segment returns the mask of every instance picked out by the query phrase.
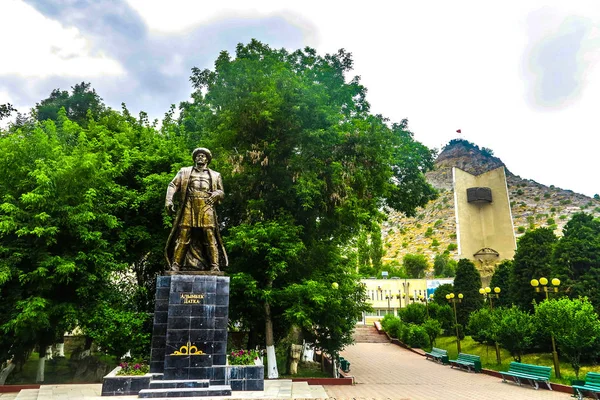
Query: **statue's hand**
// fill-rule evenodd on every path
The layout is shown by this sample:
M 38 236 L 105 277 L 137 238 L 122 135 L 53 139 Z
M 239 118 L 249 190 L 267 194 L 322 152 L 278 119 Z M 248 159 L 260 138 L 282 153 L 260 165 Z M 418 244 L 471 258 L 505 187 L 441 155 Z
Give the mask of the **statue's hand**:
M 173 203 L 174 202 L 167 202 L 165 207 L 168 214 L 170 215 L 174 214 L 176 210 L 175 211 L 175 207 Z
M 217 193 L 213 192 L 211 192 L 210 195 L 211 196 L 207 198 L 206 202 L 208 205 L 212 205 L 216 202 L 218 197 Z

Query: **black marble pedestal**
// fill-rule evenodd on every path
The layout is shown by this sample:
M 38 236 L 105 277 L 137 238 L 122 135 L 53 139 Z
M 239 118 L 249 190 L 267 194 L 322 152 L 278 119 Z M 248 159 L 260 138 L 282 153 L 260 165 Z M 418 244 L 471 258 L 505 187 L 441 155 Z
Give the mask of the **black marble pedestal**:
M 202 380 L 210 382 L 208 387 L 193 386 L 193 396 L 220 395 L 229 395 L 232 389 L 226 384 L 226 362 L 229 295 L 229 277 L 210 275 L 174 275 L 159 277 L 157 283 L 155 312 L 150 367 L 151 373 L 162 373 L 164 382 L 174 382 L 160 388 L 141 391 L 139 397 L 178 397 L 176 391 L 182 391 L 186 381 L 198 382 Z M 215 393 L 210 393 L 212 385 Z M 185 391 L 191 391 L 189 386 Z

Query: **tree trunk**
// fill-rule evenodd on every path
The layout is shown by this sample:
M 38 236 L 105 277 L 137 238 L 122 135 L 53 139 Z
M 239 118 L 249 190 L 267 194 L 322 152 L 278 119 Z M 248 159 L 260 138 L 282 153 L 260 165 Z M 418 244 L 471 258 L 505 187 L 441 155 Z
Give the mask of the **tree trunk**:
M 36 380 L 37 383 L 43 383 L 44 381 L 44 374 L 46 357 L 44 356 L 39 358 Z M 40 352 L 40 356 L 42 355 Z
M 268 377 L 270 379 L 276 379 L 279 377 L 278 373 L 274 342 L 273 329 L 270 305 L 268 301 L 265 301 L 264 307 L 265 309 L 265 329 L 266 345 L 267 355 Z
M 0 372 L 0 385 L 4 385 L 7 378 L 10 373 L 15 369 L 15 365 L 13 362 L 9 361 L 7 366 Z

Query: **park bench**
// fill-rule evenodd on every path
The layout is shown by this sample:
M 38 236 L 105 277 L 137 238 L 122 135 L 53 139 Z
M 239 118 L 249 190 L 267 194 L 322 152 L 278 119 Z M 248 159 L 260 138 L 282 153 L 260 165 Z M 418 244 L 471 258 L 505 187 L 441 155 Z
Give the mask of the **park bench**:
M 538 382 L 542 382 L 546 384 L 549 390 L 552 390 L 549 380 L 551 372 L 551 367 L 526 364 L 512 361 L 510 364 L 508 371 L 500 371 L 503 381 L 506 382 L 506 377 L 512 377 L 516 383 L 521 386 L 522 380 L 526 380 L 537 390 L 539 386 Z
M 441 362 L 443 364 L 448 364 L 449 361 L 447 353 L 447 350 L 437 348 L 433 347 L 431 351 L 432 352 L 427 352 L 425 353 L 426 359 L 431 359 L 437 362 Z
M 466 369 L 470 372 L 472 370 L 475 372 L 480 372 L 482 368 L 481 363 L 480 356 L 476 355 L 472 355 L 463 353 L 459 353 L 456 360 L 448 360 L 452 368 L 455 366 L 462 369 Z
M 339 357 L 340 363 L 340 368 L 343 372 L 348 373 L 350 370 L 350 362 L 343 357 Z
M 598 395 L 600 392 L 600 373 L 588 372 L 586 375 L 584 385 L 574 385 L 572 386 L 575 391 L 575 394 L 578 396 L 579 400 L 583 399 L 585 393 L 591 394 L 595 399 L 599 399 Z

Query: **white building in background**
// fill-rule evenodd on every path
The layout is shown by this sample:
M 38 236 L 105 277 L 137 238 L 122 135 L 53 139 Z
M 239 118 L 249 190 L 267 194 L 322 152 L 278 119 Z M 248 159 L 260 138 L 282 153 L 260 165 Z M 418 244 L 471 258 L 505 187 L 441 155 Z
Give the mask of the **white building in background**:
M 373 307 L 373 311 L 363 315 L 362 324 L 368 324 L 381 319 L 387 314 L 392 314 L 397 316 L 399 310 L 414 302 L 423 302 L 434 292 L 436 288 L 443 284 L 453 284 L 454 278 L 426 279 L 403 279 L 394 277 L 389 279 L 375 279 L 373 278 L 361 279 L 361 283 L 365 286 L 368 299 L 367 302 Z

